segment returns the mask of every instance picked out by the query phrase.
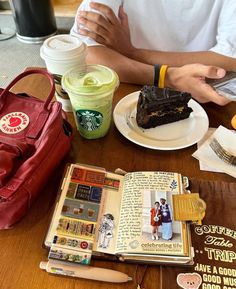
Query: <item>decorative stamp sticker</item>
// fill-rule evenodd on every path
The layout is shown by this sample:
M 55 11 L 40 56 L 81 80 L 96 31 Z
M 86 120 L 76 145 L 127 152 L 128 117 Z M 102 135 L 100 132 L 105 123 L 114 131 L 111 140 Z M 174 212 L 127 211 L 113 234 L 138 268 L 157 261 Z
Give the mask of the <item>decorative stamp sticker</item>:
M 57 246 L 52 246 L 50 251 L 49 254 L 49 259 L 55 259 L 70 262 L 82 264 L 84 264 L 86 265 L 90 263 L 91 258 L 91 254 L 86 252 L 86 253 L 78 251 L 64 250 L 61 249 L 56 247 Z
M 74 198 L 78 185 L 77 183 L 70 182 L 67 190 L 66 196 L 69 198 Z
M 77 183 L 70 182 L 67 192 L 66 197 L 72 199 L 84 200 L 92 202 L 100 203 L 102 194 L 102 187 L 91 186 Z
M 69 249 L 85 250 L 86 252 L 87 250 L 91 251 L 93 247 L 93 242 L 86 240 L 79 239 L 75 238 L 72 238 L 64 236 L 55 235 L 53 239 L 53 244 Z
M 118 190 L 120 185 L 120 180 L 109 178 L 106 177 L 104 182 L 104 186 L 109 188 L 112 189 Z
M 75 198 L 78 199 L 89 200 L 90 192 L 90 186 L 79 184 L 76 192 Z
M 71 181 L 74 182 L 78 183 L 91 185 L 96 186 L 101 186 L 101 188 L 104 184 L 105 174 L 104 172 L 95 171 L 87 169 L 79 168 L 74 168 L 71 177 Z
M 66 199 L 65 198 L 64 204 L 62 208 L 62 213 L 60 213 L 64 216 L 90 221 L 95 222 L 97 221 L 97 219 L 99 211 L 99 204 L 88 202 L 78 200 Z
M 93 240 L 94 239 L 95 229 L 96 224 L 93 222 L 82 221 L 74 219 L 64 218 L 60 218 L 59 221 L 58 225 L 56 230 L 58 234 L 61 234 L 69 236 L 74 236 L 81 237 L 87 239 Z

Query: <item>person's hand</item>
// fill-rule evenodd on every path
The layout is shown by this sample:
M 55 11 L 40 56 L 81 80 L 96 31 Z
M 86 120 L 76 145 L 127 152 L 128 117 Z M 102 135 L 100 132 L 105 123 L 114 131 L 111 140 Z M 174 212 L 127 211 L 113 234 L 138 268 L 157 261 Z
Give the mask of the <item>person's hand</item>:
M 79 26 L 81 25 L 85 27 L 78 30 L 81 35 L 87 36 L 93 39 L 97 42 L 108 47 L 117 51 L 124 55 L 128 56 L 134 49 L 130 39 L 130 33 L 129 28 L 128 17 L 124 10 L 122 6 L 120 6 L 119 11 L 119 18 L 117 18 L 112 9 L 106 5 L 98 3 L 90 2 L 90 7 L 98 12 L 98 13 L 91 11 L 80 11 L 79 16 L 77 20 L 79 22 Z
M 219 105 L 225 105 L 230 102 L 230 101 L 216 92 L 210 85 L 206 83 L 205 79 L 208 78 L 215 79 L 219 79 L 225 76 L 226 71 L 221 68 L 213 66 L 208 66 L 200 64 L 188 64 L 181 67 L 169 67 L 167 70 L 165 85 L 178 90 L 187 92 L 191 93 L 192 97 L 201 103 L 213 102 Z

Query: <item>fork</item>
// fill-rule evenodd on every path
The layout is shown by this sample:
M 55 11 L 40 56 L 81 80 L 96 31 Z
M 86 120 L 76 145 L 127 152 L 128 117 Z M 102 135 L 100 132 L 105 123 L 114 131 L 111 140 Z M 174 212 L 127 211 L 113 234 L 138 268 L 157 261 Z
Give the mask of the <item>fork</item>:
M 210 143 L 210 146 L 217 156 L 223 161 L 229 164 L 230 165 L 236 166 L 236 156 L 231 155 L 230 153 L 226 151 L 218 141 L 216 138 L 213 138 Z

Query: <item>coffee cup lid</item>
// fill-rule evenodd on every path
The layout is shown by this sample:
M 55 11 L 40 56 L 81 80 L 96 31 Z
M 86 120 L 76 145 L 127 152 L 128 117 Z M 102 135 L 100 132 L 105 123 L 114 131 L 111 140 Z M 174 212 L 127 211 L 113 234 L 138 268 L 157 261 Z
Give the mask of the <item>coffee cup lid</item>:
M 62 34 L 60 35 L 56 35 L 49 38 L 45 40 L 40 50 L 41 56 L 43 59 L 48 58 L 59 61 L 62 60 L 66 60 L 71 59 L 78 56 L 79 55 L 85 53 L 86 49 L 86 44 L 82 42 L 82 40 L 78 37 L 67 34 Z
M 68 71 L 63 75 L 62 80 L 62 86 L 67 92 L 71 92 L 80 94 L 84 94 L 88 95 L 96 93 L 97 94 L 103 93 L 109 90 L 115 90 L 119 84 L 119 80 L 118 76 L 115 71 L 105 66 L 101 65 L 85 65 L 73 69 Z

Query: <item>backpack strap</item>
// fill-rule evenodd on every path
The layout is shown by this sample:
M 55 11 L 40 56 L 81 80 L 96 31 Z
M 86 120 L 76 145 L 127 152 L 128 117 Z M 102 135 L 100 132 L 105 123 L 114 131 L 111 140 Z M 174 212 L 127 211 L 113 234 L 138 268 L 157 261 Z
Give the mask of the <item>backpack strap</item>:
M 49 104 L 54 96 L 55 92 L 55 85 L 54 80 L 52 75 L 45 70 L 41 69 L 32 69 L 25 71 L 17 76 L 5 89 L 4 88 L 0 94 L 0 111 L 4 104 L 4 99 L 8 93 L 11 88 L 20 80 L 25 77 L 32 74 L 41 74 L 45 76 L 49 79 L 50 83 L 51 89 L 47 98 L 45 101 L 44 105 L 44 109 L 47 110 L 49 105 Z

